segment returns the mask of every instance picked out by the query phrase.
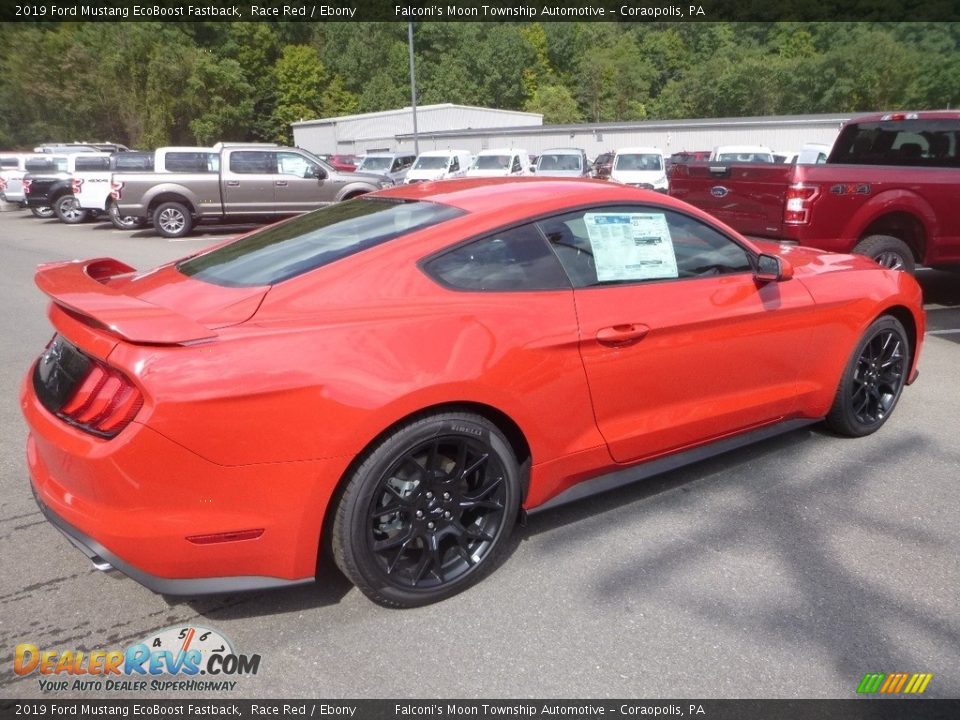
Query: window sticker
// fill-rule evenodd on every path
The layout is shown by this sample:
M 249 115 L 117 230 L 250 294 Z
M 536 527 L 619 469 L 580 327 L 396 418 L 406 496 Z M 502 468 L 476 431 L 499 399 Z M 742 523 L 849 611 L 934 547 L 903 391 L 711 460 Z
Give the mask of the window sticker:
M 663 213 L 586 213 L 583 218 L 592 248 L 598 282 L 678 278 L 678 268 L 672 240 L 666 218 Z

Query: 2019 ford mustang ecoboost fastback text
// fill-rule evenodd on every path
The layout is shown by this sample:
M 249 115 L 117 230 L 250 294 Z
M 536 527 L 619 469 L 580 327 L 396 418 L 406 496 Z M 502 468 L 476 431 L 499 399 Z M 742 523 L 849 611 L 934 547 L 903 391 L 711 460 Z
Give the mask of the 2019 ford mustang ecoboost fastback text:
M 47 517 L 98 563 L 113 566 L 159 593 L 184 594 L 261 588 L 311 581 L 329 550 L 336 564 L 371 599 L 390 607 L 426 604 L 459 592 L 493 568 L 522 509 L 544 507 L 818 419 L 842 435 L 867 435 L 884 424 L 915 371 L 925 324 L 919 287 L 910 275 L 880 267 L 866 258 L 749 241 L 704 213 L 664 195 L 594 180 L 520 180 L 458 180 L 405 185 L 318 210 L 145 273 L 110 258 L 41 266 L 35 281 L 52 299 L 49 315 L 57 333 L 24 380 L 21 402 L 30 430 L 27 452 L 34 493 Z

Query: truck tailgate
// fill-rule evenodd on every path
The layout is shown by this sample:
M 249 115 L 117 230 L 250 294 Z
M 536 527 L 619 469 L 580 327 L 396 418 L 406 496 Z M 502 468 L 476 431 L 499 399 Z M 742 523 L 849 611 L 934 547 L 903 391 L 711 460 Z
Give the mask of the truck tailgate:
M 691 163 L 671 167 L 669 194 L 708 212 L 742 233 L 762 237 L 781 237 L 783 214 L 787 189 L 794 181 L 795 167 L 790 164 L 730 164 Z

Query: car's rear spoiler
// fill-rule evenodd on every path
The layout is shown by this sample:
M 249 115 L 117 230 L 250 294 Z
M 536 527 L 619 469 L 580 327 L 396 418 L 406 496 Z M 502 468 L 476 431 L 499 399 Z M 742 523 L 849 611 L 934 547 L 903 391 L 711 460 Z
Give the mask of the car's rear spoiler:
M 39 266 L 35 278 L 36 285 L 59 306 L 91 320 L 130 342 L 156 344 L 177 344 L 217 337 L 217 333 L 209 328 L 173 311 L 126 294 L 104 283 L 111 278 L 135 272 L 135 268 L 113 258 L 101 258 L 91 260 L 54 263 Z

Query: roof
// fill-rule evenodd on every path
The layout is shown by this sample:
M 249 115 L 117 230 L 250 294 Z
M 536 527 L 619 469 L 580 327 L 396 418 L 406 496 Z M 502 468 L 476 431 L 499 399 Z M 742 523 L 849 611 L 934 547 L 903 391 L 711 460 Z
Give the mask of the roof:
M 338 123 L 351 120 L 380 118 L 393 115 L 411 113 L 413 109 L 410 105 L 406 107 L 383 111 L 337 116 L 300 121 L 291 123 L 291 127 L 302 127 L 314 125 L 321 125 Z M 425 113 L 443 110 L 467 110 L 527 117 L 538 117 L 542 119 L 542 114 L 477 106 L 473 106 L 450 103 L 441 103 L 429 105 L 417 106 L 417 113 Z

